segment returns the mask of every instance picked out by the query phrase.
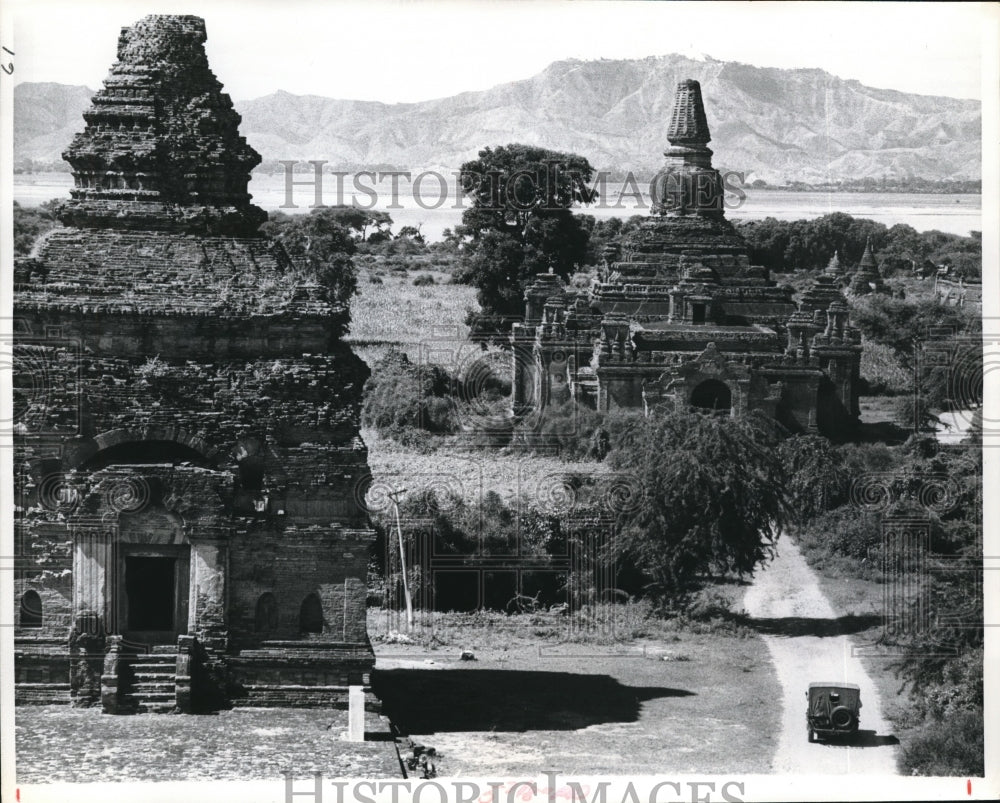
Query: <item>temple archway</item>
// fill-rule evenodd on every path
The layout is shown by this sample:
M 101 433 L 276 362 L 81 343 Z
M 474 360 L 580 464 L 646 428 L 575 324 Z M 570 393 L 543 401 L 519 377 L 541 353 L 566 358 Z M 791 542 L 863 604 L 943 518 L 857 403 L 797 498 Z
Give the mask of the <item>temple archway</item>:
M 729 412 L 732 407 L 732 393 L 729 387 L 721 381 L 716 379 L 707 379 L 696 386 L 692 392 L 690 402 L 694 407 L 715 412 Z

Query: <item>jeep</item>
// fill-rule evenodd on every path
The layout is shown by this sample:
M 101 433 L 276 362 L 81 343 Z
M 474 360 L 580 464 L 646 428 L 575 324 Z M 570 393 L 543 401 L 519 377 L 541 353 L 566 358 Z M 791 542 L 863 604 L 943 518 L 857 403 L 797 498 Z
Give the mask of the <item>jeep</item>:
M 808 700 L 806 716 L 807 720 L 808 742 L 815 742 L 818 736 L 825 739 L 849 737 L 857 732 L 859 724 L 860 690 L 857 685 L 848 683 L 816 682 L 810 683 L 806 695 Z

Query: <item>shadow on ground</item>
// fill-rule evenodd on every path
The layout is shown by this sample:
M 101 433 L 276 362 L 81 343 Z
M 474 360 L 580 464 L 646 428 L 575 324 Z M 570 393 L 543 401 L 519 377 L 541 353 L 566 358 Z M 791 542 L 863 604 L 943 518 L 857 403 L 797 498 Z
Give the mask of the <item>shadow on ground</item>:
M 743 624 L 763 634 L 791 637 L 805 636 L 826 637 L 842 636 L 866 631 L 882 624 L 883 620 L 881 616 L 873 614 L 861 615 L 852 614 L 834 618 L 784 617 L 772 618 L 762 618 L 744 617 Z
M 823 741 L 824 745 L 832 747 L 876 747 L 898 745 L 899 741 L 897 737 L 893 735 L 880 735 L 872 730 L 858 730 L 855 734 L 839 739 L 831 739 Z
M 693 692 L 673 688 L 623 686 L 610 676 L 547 671 L 392 669 L 375 671 L 372 690 L 382 699 L 385 713 L 403 733 L 422 733 L 495 730 L 520 732 L 534 730 L 574 730 L 600 723 L 637 721 L 642 703 L 655 698 L 692 696 Z
M 880 421 L 860 424 L 857 429 L 857 439 L 863 442 L 872 443 L 884 443 L 888 445 L 896 445 L 904 443 L 913 432 L 912 427 L 902 427 L 893 421 Z

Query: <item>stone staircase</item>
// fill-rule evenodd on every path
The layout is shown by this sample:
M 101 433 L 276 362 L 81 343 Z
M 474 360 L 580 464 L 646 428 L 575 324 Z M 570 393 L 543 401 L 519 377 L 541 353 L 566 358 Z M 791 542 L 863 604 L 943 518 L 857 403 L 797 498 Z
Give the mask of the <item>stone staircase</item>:
M 137 713 L 170 713 L 174 711 L 176 703 L 176 673 L 177 649 L 175 645 L 154 646 L 150 653 L 136 655 L 130 662 L 131 672 L 131 683 L 125 698 L 127 707 Z

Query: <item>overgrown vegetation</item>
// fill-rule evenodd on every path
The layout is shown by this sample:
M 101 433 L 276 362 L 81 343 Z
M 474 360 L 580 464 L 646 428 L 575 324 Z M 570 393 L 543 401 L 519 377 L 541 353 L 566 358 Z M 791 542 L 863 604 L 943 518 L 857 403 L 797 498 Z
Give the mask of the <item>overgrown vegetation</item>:
M 362 412 L 362 425 L 373 428 L 381 434 L 405 445 L 429 445 L 429 436 L 452 433 L 458 430 L 460 421 L 454 396 L 455 386 L 452 378 L 443 367 L 431 364 L 416 365 L 402 352 L 392 349 L 372 366 L 372 372 L 365 385 Z
M 632 421 L 617 436 L 607 459 L 613 467 L 622 470 L 637 483 L 631 494 L 636 499 L 618 514 L 617 522 L 626 553 L 651 578 L 650 589 L 659 596 L 676 598 L 704 584 L 710 578 L 734 574 L 744 576 L 769 559 L 786 513 L 783 469 L 775 451 L 777 440 L 774 421 L 754 412 L 741 420 L 694 412 L 674 412 Z
M 882 368 L 870 375 L 870 390 L 902 393 L 896 403 L 896 412 L 899 420 L 919 429 L 932 430 L 937 423 L 936 414 L 948 410 L 973 408 L 982 402 L 982 346 L 980 341 L 981 319 L 971 310 L 939 304 L 935 299 L 902 300 L 876 295 L 852 300 L 851 322 L 860 329 L 870 352 L 866 358 L 865 369 Z

